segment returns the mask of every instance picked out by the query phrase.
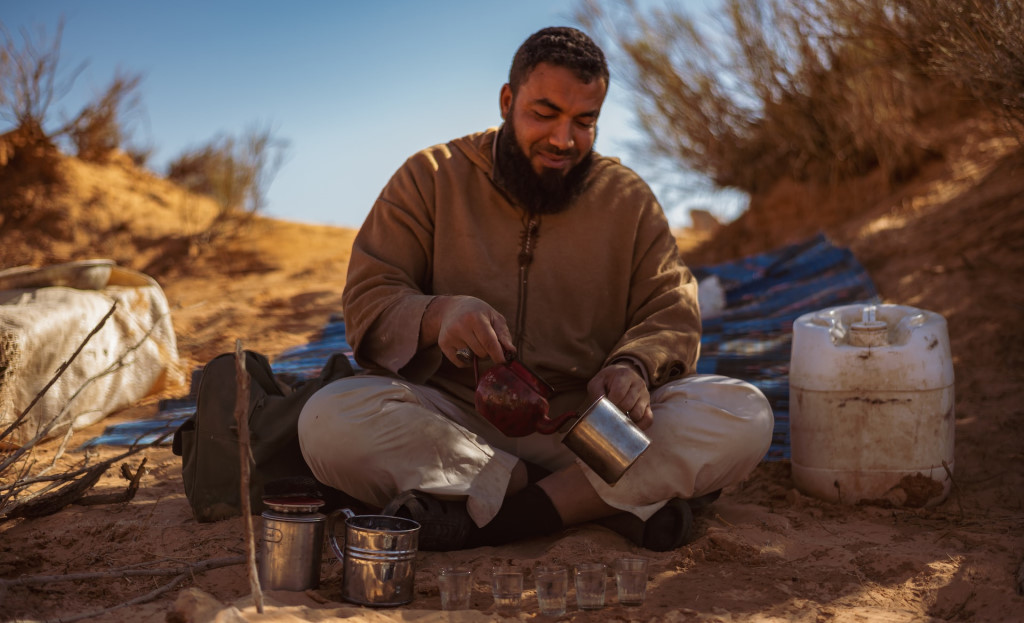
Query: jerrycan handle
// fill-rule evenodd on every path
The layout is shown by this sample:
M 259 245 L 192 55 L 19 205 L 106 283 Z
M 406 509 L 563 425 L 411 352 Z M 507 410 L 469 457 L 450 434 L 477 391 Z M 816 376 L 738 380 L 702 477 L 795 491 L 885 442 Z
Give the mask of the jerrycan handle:
M 343 514 L 347 519 L 355 517 L 355 513 L 351 510 L 347 508 L 343 508 L 334 511 L 329 515 L 327 523 L 328 527 L 328 535 L 330 544 L 334 553 L 338 560 L 344 563 L 344 553 L 338 545 L 335 534 L 335 525 L 338 518 Z

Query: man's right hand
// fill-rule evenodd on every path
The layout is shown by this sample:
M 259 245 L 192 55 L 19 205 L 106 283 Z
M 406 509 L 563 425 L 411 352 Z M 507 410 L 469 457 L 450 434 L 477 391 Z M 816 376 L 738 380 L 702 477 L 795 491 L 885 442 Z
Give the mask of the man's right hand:
M 484 301 L 470 296 L 436 296 L 426 308 L 421 325 L 420 347 L 436 343 L 447 358 L 458 367 L 466 367 L 470 363 L 459 358 L 456 352 L 467 348 L 478 357 L 491 359 L 496 362 L 505 362 L 505 352 L 515 352 L 510 332 L 504 317 Z

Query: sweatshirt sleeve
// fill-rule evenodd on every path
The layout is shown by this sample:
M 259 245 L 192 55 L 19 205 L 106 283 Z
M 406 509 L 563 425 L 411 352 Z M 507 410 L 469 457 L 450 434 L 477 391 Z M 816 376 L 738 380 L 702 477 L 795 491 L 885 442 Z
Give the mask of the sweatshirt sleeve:
M 434 173 L 436 164 L 427 152 L 421 152 L 408 160 L 392 177 L 373 206 L 354 241 L 342 300 L 348 337 L 358 364 L 369 369 L 386 370 L 420 383 L 436 370 L 441 361 L 440 350 L 436 347 L 419 350 L 418 345 L 421 321 L 426 308 L 432 299 L 430 279 L 434 230 Z
M 677 244 L 662 210 L 652 195 L 641 213 L 634 245 L 629 307 L 629 321 L 626 331 L 607 357 L 605 365 L 624 358 L 642 364 L 650 386 L 655 387 L 695 371 L 700 348 L 701 326 L 696 279 L 680 258 Z

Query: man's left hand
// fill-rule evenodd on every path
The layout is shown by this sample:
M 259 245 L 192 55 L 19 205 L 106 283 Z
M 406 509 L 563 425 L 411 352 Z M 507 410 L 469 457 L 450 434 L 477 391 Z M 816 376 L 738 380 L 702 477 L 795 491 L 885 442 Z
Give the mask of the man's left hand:
M 653 422 L 653 414 L 650 404 L 650 395 L 644 379 L 638 370 L 632 364 L 621 362 L 606 366 L 594 376 L 588 384 L 588 392 L 594 396 L 604 395 L 621 410 L 643 430 L 649 428 Z

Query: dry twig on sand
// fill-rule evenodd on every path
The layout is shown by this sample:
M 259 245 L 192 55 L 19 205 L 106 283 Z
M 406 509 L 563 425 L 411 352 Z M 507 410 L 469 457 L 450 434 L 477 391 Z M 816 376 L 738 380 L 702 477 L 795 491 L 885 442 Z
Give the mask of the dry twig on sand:
M 147 459 L 148 458 L 144 457 L 133 475 L 130 467 L 125 463 L 121 465 L 121 473 L 124 478 L 130 482 L 125 491 L 115 494 L 100 494 L 89 496 L 85 496 L 73 503 L 84 506 L 125 503 L 133 499 L 137 492 Z
M 195 574 L 222 567 L 245 563 L 245 557 L 235 556 L 211 559 L 170 568 L 154 569 L 142 569 L 131 567 L 124 567 L 105 571 L 73 574 L 28 576 L 6 580 L 0 578 L 0 595 L 10 587 L 19 586 L 45 585 L 57 582 L 82 581 L 140 576 L 174 576 L 172 580 L 145 594 L 120 604 L 90 612 L 46 620 L 50 623 L 67 623 L 95 617 L 115 611 L 122 608 L 148 602 L 173 589 L 180 583 Z
M 51 514 L 72 503 L 80 501 L 84 495 L 98 480 L 110 465 L 147 447 L 160 444 L 172 433 L 168 432 L 149 444 L 132 446 L 127 452 L 92 466 L 69 470 L 61 474 L 43 477 L 44 473 L 53 467 L 66 446 L 72 430 L 70 421 L 67 432 L 50 466 L 34 476 L 28 476 L 33 465 L 27 461 L 10 485 L 0 486 L 0 522 L 18 517 L 37 517 Z M 38 443 L 43 440 L 62 418 L 77 396 L 91 383 L 122 368 L 126 357 L 144 344 L 156 327 L 156 323 L 133 345 L 128 347 L 105 369 L 96 375 L 85 380 L 71 396 L 62 410 L 44 423 L 32 438 L 12 451 L 0 461 L 0 475 L 32 453 Z M 62 363 L 48 383 L 39 391 L 30 403 L 0 434 L 0 443 L 23 423 L 29 412 L 64 373 L 117 309 L 116 299 L 110 308 L 66 361 Z M 135 475 L 126 475 L 131 484 L 126 492 L 113 496 L 114 501 L 127 501 L 133 497 L 143 472 L 141 464 Z M 32 486 L 47 481 L 51 484 L 26 496 L 20 496 Z M 94 504 L 105 503 L 94 500 Z
M 103 494 L 84 497 L 86 492 L 93 486 L 112 464 L 147 447 L 160 443 L 165 436 L 148 445 L 135 447 L 126 452 L 96 464 L 90 467 L 45 478 L 34 479 L 9 485 L 7 489 L 14 489 L 19 486 L 26 487 L 33 482 L 52 480 L 60 482 L 64 485 L 54 492 L 13 503 L 4 509 L 0 517 L 0 522 L 21 517 L 27 518 L 40 517 L 52 514 L 71 504 L 93 505 L 126 502 L 132 499 L 137 491 L 146 459 L 141 462 L 134 475 L 126 464 L 122 464 L 122 474 L 130 482 L 125 492 L 117 494 Z

